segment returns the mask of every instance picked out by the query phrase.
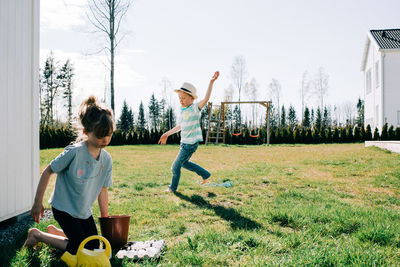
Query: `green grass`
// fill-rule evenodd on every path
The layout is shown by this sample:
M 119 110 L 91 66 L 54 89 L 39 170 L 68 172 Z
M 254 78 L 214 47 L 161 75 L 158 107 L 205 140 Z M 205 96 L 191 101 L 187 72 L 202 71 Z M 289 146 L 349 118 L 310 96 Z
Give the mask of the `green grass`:
M 170 181 L 170 167 L 178 151 L 178 146 L 137 146 L 107 147 L 114 160 L 113 186 L 110 190 L 110 214 L 131 214 L 129 240 L 165 239 L 168 247 L 158 261 L 134 261 L 112 259 L 113 266 L 320 266 L 379 266 L 400 266 L 400 155 L 373 148 L 366 148 L 361 144 L 334 144 L 330 145 L 262 146 L 200 146 L 192 159 L 213 173 L 215 181 L 233 181 L 233 188 L 199 186 L 200 178 L 191 172 L 183 171 L 177 195 L 164 193 Z M 26 236 L 24 231 L 14 244 L 0 248 L 2 261 L 15 266 L 64 266 L 59 259 L 61 252 L 43 245 L 36 251 L 20 249 Z M 62 149 L 41 150 L 40 159 L 41 171 Z M 95 219 L 100 214 L 96 203 L 93 208 Z M 43 229 L 53 221 L 49 221 L 35 226 Z M 45 204 L 51 193 L 51 188 L 46 191 Z M 49 187 L 54 187 L 54 178 Z

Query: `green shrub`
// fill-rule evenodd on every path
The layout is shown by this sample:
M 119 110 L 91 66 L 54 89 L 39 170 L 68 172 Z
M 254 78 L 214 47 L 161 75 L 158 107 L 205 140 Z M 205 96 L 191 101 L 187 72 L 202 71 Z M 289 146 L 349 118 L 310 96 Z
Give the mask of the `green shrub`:
M 393 140 L 400 140 L 400 127 L 396 127 L 395 132 L 395 139 Z
M 388 140 L 395 140 L 395 133 L 393 125 L 391 125 L 388 130 Z
M 373 140 L 378 141 L 376 140 L 380 140 L 380 138 L 379 131 L 377 127 L 376 126 L 374 132 L 373 136 Z
M 385 123 L 382 128 L 381 137 L 380 135 L 380 140 L 388 140 L 388 125 L 389 124 Z
M 372 132 L 371 127 L 368 123 L 365 134 L 365 141 L 369 141 L 372 140 Z

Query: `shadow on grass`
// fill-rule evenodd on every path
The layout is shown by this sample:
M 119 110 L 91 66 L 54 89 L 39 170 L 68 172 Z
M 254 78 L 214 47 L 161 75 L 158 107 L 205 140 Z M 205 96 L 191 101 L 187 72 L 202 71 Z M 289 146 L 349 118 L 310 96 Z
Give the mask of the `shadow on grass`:
M 215 205 L 211 204 L 202 197 L 198 195 L 187 196 L 180 193 L 176 191 L 175 195 L 183 200 L 190 202 L 196 205 L 201 208 L 209 209 L 214 211 L 216 215 L 227 221 L 231 223 L 231 228 L 236 229 L 243 229 L 252 230 L 262 228 L 262 225 L 254 221 L 249 218 L 243 216 L 233 208 L 227 208 L 223 206 L 219 205 Z

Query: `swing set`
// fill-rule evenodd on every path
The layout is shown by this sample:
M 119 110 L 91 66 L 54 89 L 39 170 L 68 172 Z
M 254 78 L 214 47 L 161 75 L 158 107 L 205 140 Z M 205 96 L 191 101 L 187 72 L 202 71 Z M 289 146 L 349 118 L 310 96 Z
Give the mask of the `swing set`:
M 259 104 L 263 106 L 267 109 L 267 145 L 269 145 L 269 121 L 270 107 L 271 101 L 230 101 L 228 102 L 221 102 L 221 111 L 222 125 L 222 129 L 224 129 L 225 129 L 225 110 L 226 110 L 225 105 L 237 104 L 241 105 L 242 104 Z M 257 138 L 260 137 L 260 129 L 258 126 L 258 130 L 257 133 L 252 133 L 252 128 L 251 130 L 250 128 L 250 132 L 249 136 L 253 138 Z M 242 135 L 242 129 L 240 129 L 240 131 L 235 133 L 235 132 L 230 133 L 234 136 L 238 136 Z M 226 134 L 225 130 L 224 130 L 223 137 L 223 141 L 225 144 Z

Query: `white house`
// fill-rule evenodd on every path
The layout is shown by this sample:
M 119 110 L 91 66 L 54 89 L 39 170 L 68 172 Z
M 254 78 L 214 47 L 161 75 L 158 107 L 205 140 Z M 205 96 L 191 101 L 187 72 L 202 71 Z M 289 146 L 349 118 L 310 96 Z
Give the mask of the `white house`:
M 380 131 L 385 123 L 395 127 L 400 126 L 400 29 L 384 29 L 382 30 L 371 30 L 367 33 L 367 37 L 361 66 L 361 70 L 364 75 L 364 89 L 365 111 L 365 126 L 370 125 L 373 130 L 376 126 Z
M 34 196 L 39 176 L 39 93 L 38 85 L 39 67 L 39 0 L 0 0 L 0 135 L 0 222 L 30 210 L 33 203 Z

